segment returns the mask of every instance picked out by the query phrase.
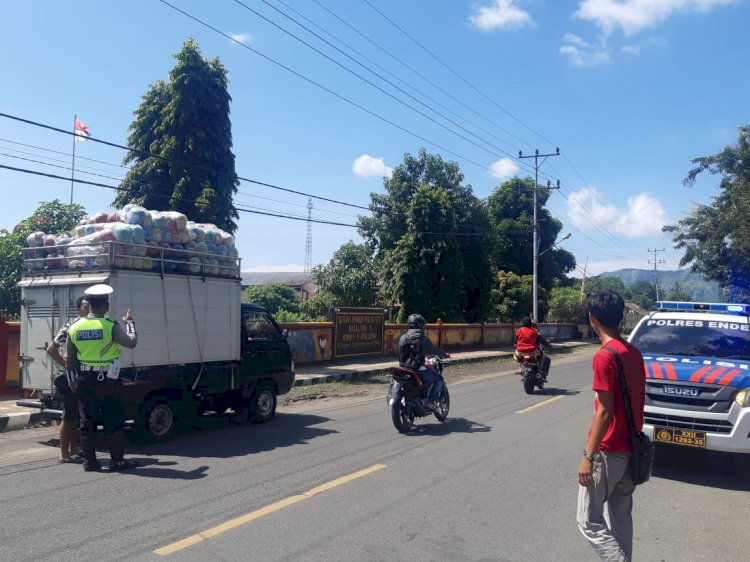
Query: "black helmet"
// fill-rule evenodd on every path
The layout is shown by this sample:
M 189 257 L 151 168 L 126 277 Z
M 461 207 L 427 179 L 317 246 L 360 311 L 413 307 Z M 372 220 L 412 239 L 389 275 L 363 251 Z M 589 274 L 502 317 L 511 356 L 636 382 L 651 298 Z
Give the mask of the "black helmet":
M 407 321 L 408 327 L 423 329 L 426 323 L 426 322 L 424 317 L 418 314 L 413 314 L 408 317 Z
M 523 318 L 521 323 L 523 327 L 532 327 L 533 325 L 533 323 L 530 317 L 527 316 Z

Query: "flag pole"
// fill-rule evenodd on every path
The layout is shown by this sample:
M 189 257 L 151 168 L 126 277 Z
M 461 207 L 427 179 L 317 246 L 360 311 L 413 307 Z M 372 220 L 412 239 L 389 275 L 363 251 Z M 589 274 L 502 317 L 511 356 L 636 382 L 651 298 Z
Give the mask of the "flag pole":
M 73 129 L 73 142 L 72 159 L 71 176 L 70 199 L 70 204 L 73 205 L 74 180 L 75 170 L 75 163 L 76 141 L 76 125 L 77 115 L 74 114 Z

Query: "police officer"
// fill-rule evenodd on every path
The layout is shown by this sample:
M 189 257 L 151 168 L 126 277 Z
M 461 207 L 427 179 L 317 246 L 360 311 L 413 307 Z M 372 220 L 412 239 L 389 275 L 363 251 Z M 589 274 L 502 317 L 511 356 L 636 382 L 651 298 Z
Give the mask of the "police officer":
M 125 328 L 105 317 L 109 307 L 109 296 L 114 290 L 107 284 L 97 284 L 84 291 L 90 305 L 90 313 L 72 324 L 68 332 L 66 368 L 71 388 L 76 388 L 79 398 L 81 444 L 84 458 L 83 467 L 85 471 L 97 471 L 102 468 L 95 455 L 95 431 L 98 424 L 103 425 L 110 450 L 111 460 L 109 466 L 111 472 L 135 468 L 136 462 L 124 458 L 124 435 L 123 431 L 124 409 L 119 397 L 119 358 L 121 353 L 119 345 L 134 349 L 138 340 L 130 310 L 123 317 Z

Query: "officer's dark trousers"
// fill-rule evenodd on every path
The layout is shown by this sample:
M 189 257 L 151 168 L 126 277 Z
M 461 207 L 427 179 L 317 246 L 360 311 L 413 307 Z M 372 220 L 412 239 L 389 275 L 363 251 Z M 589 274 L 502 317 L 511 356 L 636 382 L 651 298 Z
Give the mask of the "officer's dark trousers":
M 84 460 L 90 463 L 96 462 L 95 447 L 95 442 L 97 426 L 103 426 L 110 451 L 111 458 L 117 460 L 122 459 L 124 454 L 124 435 L 123 431 L 124 415 L 124 409 L 119 396 L 120 381 L 105 378 L 102 382 L 97 380 L 98 373 L 82 373 L 78 380 L 78 387 L 77 392 L 79 399 L 80 423 L 79 429 Z

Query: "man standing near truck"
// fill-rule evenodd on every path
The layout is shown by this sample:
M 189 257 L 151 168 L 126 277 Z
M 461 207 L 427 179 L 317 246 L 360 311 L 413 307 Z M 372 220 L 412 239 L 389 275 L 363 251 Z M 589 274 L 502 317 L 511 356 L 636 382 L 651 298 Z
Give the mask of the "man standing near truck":
M 60 444 L 61 450 L 60 463 L 82 463 L 83 459 L 79 454 L 79 439 L 78 428 L 80 421 L 78 402 L 78 398 L 68 385 L 66 373 L 66 360 L 60 353 L 60 348 L 65 348 L 71 323 L 69 321 L 59 330 L 54 339 L 47 348 L 47 352 L 61 368 L 59 369 L 60 373 L 54 378 L 54 384 L 63 399 L 63 411 L 60 426 Z M 85 296 L 81 296 L 75 301 L 79 319 L 87 316 L 89 312 L 89 302 Z
M 98 424 L 103 425 L 110 450 L 111 460 L 109 465 L 110 471 L 128 470 L 136 466 L 135 461 L 124 459 L 124 410 L 119 395 L 120 345 L 133 349 L 138 342 L 134 323 L 129 308 L 123 319 L 125 329 L 105 316 L 109 308 L 109 295 L 114 291 L 109 285 L 99 284 L 88 288 L 85 292 L 90 305 L 90 312 L 85 318 L 81 318 L 70 326 L 66 347 L 67 353 L 66 367 L 71 388 L 77 391 L 79 398 L 81 444 L 84 458 L 84 471 L 97 471 L 102 468 L 95 455 L 95 431 Z

